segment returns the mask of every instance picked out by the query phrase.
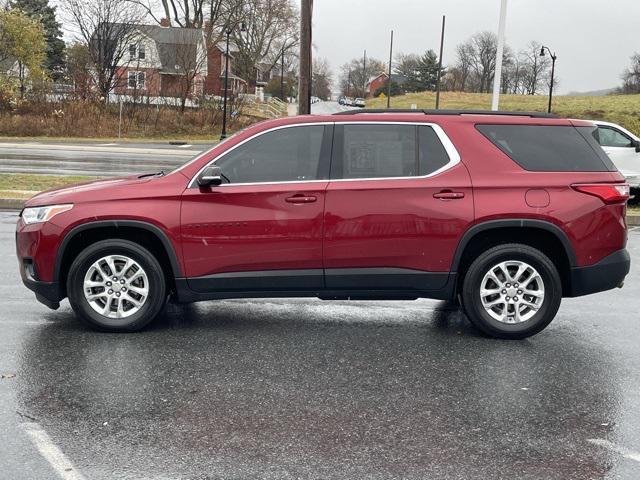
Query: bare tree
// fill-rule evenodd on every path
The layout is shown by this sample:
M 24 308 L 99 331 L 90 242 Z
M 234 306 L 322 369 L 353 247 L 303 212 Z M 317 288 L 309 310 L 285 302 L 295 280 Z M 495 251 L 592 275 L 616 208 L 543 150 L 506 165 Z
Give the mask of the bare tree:
M 521 54 L 523 67 L 522 86 L 523 93 L 530 95 L 535 95 L 550 77 L 550 61 L 548 56 L 540 57 L 539 53 L 541 48 L 541 44 L 533 40 Z
M 457 61 L 455 66 L 456 70 L 453 74 L 457 77 L 457 82 L 459 85 L 459 90 L 464 91 L 467 89 L 468 85 L 467 83 L 472 72 L 472 67 L 474 54 L 475 54 L 473 45 L 469 42 L 462 43 L 456 47 Z
M 474 34 L 471 39 L 471 44 L 473 48 L 472 67 L 478 83 L 477 90 L 482 93 L 491 91 L 493 80 L 495 73 L 497 50 L 497 37 L 495 33 L 488 31 Z
M 331 93 L 332 75 L 329 63 L 326 58 L 321 58 L 317 59 L 314 59 L 312 73 L 312 83 L 311 94 L 326 101 L 331 97 Z
M 341 67 L 340 85 L 341 93 L 345 95 L 349 94 L 356 97 L 365 97 L 366 93 L 364 87 L 370 79 L 386 71 L 385 64 L 374 58 L 367 58 L 366 63 L 366 70 L 365 72 L 364 58 L 356 58 L 345 64 Z
M 126 61 L 130 44 L 139 42 L 144 15 L 144 11 L 136 5 L 126 0 L 62 0 L 63 7 L 83 41 L 88 47 L 97 87 L 102 97 L 108 102 L 109 93 L 117 86 L 119 79 L 119 70 Z
M 201 74 L 207 61 L 207 54 L 205 42 L 200 31 L 195 29 L 179 29 L 177 35 L 175 49 L 175 67 L 177 75 L 177 84 L 178 92 L 181 104 L 181 112 L 184 112 L 187 99 L 195 93 L 196 84 L 196 80 Z
M 255 67 L 258 63 L 271 60 L 272 66 L 277 62 L 282 51 L 287 55 L 298 45 L 299 39 L 298 24 L 299 12 L 294 8 L 289 0 L 244 0 L 242 8 L 238 10 L 232 21 L 236 24 L 245 23 L 245 32 L 237 28 L 233 29 L 233 39 L 238 49 L 236 61 L 237 74 L 243 78 L 250 79 L 255 78 Z
M 621 93 L 632 94 L 640 93 L 640 53 L 635 53 L 631 58 L 631 66 L 625 70 L 622 75 L 623 84 L 619 89 Z

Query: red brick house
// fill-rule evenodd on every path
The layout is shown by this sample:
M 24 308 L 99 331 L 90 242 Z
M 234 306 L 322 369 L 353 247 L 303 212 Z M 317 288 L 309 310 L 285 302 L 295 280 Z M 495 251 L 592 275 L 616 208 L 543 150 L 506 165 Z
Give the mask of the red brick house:
M 388 78 L 388 74 L 384 73 L 380 73 L 379 75 L 370 79 L 366 86 L 366 97 L 373 97 L 375 93 L 380 87 L 384 86 Z
M 137 25 L 135 34 L 128 36 L 128 43 L 125 47 L 125 54 L 119 63 L 114 93 L 126 95 L 138 95 L 156 97 L 197 97 L 203 95 L 222 95 L 224 90 L 225 56 L 225 43 L 219 43 L 207 47 L 203 29 L 171 27 L 164 22 L 160 25 Z M 230 43 L 229 56 L 229 93 L 240 93 L 246 91 L 247 82 L 234 74 L 234 54 L 238 49 Z

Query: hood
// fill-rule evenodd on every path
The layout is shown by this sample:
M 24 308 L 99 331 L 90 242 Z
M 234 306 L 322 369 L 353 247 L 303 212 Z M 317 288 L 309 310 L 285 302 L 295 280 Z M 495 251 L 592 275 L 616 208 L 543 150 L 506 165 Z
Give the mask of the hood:
M 133 177 L 127 177 L 93 181 L 45 191 L 35 195 L 25 203 L 25 207 L 41 206 L 64 203 L 78 203 L 86 201 L 91 201 L 104 198 L 108 191 L 123 188 L 131 188 L 135 192 L 135 186 L 149 182 L 154 177 L 148 177 L 138 178 L 138 175 Z

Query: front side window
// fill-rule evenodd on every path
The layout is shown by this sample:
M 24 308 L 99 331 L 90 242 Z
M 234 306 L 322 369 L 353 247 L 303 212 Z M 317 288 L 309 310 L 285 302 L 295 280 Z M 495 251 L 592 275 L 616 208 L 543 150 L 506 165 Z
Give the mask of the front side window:
M 620 147 L 625 148 L 634 146 L 632 139 L 623 133 L 616 129 L 608 127 L 598 127 L 594 132 L 594 136 L 600 145 L 606 147 Z
M 449 163 L 449 156 L 433 128 L 427 125 L 365 124 L 347 125 L 342 126 L 342 142 L 338 139 L 342 152 L 332 165 L 332 178 L 341 179 L 358 179 L 426 176 L 435 172 Z
M 129 49 L 129 54 L 130 60 L 135 60 L 137 51 L 137 48 L 135 44 L 130 44 Z
M 219 166 L 230 183 L 290 182 L 316 180 L 320 179 L 324 176 L 320 172 L 321 153 L 325 126 L 320 125 L 283 128 L 268 132 L 253 138 L 215 161 L 215 165 Z
M 138 50 L 138 59 L 145 59 L 146 57 L 146 51 L 145 46 L 144 44 L 140 44 Z

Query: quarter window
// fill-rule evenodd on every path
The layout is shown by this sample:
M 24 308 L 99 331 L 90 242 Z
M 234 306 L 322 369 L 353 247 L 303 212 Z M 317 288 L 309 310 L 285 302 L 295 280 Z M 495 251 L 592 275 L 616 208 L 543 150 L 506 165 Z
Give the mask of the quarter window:
M 324 131 L 324 126 L 320 125 L 285 128 L 265 133 L 252 139 L 215 161 L 215 165 L 221 167 L 223 173 L 228 179 L 230 183 L 250 183 L 318 180 L 324 178 L 320 173 L 320 162 Z
M 553 126 L 517 124 L 505 125 L 494 125 L 483 124 L 475 126 L 484 136 L 524 169 L 532 171 L 567 172 L 602 172 L 616 169 L 592 136 L 594 127 Z
M 449 163 L 449 156 L 433 128 L 425 125 L 362 124 L 346 125 L 336 128 L 342 128 L 342 140 L 337 136 L 343 155 L 338 152 L 332 167 L 332 178 L 341 179 L 412 177 L 432 174 Z

